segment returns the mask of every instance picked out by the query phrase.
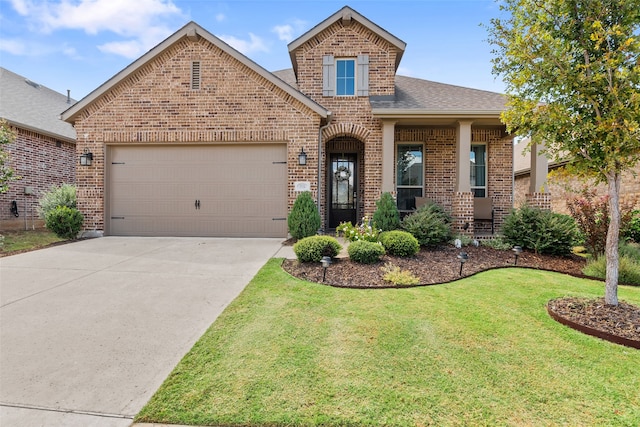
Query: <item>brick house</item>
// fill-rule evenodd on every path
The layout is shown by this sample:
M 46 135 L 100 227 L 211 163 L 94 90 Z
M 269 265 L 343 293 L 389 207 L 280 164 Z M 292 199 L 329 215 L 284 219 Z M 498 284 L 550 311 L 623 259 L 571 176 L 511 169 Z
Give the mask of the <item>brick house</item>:
M 514 207 L 521 207 L 527 200 L 526 195 L 532 191 L 532 182 L 536 191 L 542 191 L 549 194 L 547 207 L 556 212 L 569 214 L 567 201 L 579 195 L 579 191 L 584 187 L 585 183 L 578 179 L 569 177 L 557 176 L 547 180 L 547 173 L 562 167 L 567 162 L 549 162 L 545 157 L 540 155 L 532 162 L 531 151 L 526 150 L 529 140 L 525 139 L 514 146 Z M 640 181 L 637 177 L 640 173 L 640 163 L 633 170 L 623 173 L 620 191 L 620 205 L 635 209 L 640 210 Z M 600 196 L 608 194 L 607 184 L 600 184 L 594 187 L 590 185 Z M 534 146 L 534 152 L 538 148 Z M 536 181 L 535 175 L 539 177 Z
M 491 198 L 497 228 L 513 205 L 513 143 L 499 117 L 506 100 L 499 94 L 395 75 L 406 47 L 404 42 L 346 6 L 288 45 L 293 69 L 270 73 L 195 23 L 189 23 L 62 114 L 63 119 L 74 125 L 78 135 L 77 156 L 87 150 L 93 154 L 92 165 L 77 167 L 79 207 L 85 216 L 85 230 L 112 235 L 233 236 L 287 236 L 286 215 L 300 191 L 311 191 L 320 208 L 324 229 L 330 229 L 347 220 L 355 222 L 365 215 L 371 215 L 382 192 L 392 192 L 402 212 L 412 211 L 416 197 L 425 197 L 441 204 L 455 217 L 455 229 L 477 234 L 486 225 L 474 221 L 474 197 Z
M 36 208 L 39 196 L 53 185 L 75 182 L 75 165 L 76 161 L 75 130 L 70 124 L 60 120 L 60 114 L 76 101 L 68 97 L 29 80 L 0 66 L 0 118 L 6 120 L 17 135 L 15 141 L 4 147 L 9 154 L 9 165 L 21 179 L 11 182 L 8 191 L 0 196 L 0 230 L 25 229 L 43 226 L 38 216 Z

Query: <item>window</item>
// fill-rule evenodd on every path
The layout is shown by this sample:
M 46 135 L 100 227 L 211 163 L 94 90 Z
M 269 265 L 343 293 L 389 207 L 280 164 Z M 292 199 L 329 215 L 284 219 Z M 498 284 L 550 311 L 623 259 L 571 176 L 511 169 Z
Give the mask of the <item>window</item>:
M 369 96 L 369 55 L 359 55 L 354 58 L 344 58 L 336 59 L 331 55 L 325 55 L 323 58 L 323 96 Z
M 408 211 L 415 208 L 415 197 L 423 197 L 423 178 L 424 174 L 423 161 L 423 146 L 420 144 L 398 144 L 396 156 L 397 162 L 396 170 L 397 176 L 396 182 L 397 198 L 397 206 L 400 211 Z
M 470 181 L 471 191 L 474 195 L 474 197 L 487 197 L 487 184 L 486 150 L 486 145 L 477 145 L 471 144 L 470 162 L 471 160 L 470 169 Z

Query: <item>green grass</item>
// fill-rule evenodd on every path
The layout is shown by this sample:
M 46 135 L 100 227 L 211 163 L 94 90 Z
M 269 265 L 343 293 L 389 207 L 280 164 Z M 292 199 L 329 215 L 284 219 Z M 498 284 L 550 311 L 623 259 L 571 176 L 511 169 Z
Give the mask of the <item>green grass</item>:
M 4 254 L 9 254 L 20 251 L 37 249 L 47 246 L 47 245 L 65 240 L 56 236 L 55 234 L 46 229 L 39 229 L 37 230 L 15 231 L 4 231 L 0 234 L 5 238 L 0 238 L 0 251 Z
M 338 289 L 297 280 L 281 270 L 279 260 L 271 260 L 194 346 L 137 417 L 135 421 L 204 425 L 247 426 L 492 426 L 496 425 L 535 426 L 578 425 L 637 426 L 640 422 L 640 351 L 587 336 L 554 322 L 546 313 L 545 304 L 550 299 L 567 295 L 594 297 L 603 295 L 603 283 L 553 273 L 522 269 L 493 270 L 446 285 L 408 289 L 370 290 Z M 640 304 L 640 288 L 620 287 L 619 298 L 633 304 Z

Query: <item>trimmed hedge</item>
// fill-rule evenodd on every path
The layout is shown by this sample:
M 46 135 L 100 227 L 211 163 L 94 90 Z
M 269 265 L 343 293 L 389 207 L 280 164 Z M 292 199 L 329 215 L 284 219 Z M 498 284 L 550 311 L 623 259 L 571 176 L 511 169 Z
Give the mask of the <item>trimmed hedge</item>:
M 45 226 L 59 237 L 66 239 L 73 239 L 77 238 L 83 223 L 84 219 L 83 215 L 79 210 L 65 206 L 59 206 L 48 211 L 45 215 Z
M 319 213 L 313 200 L 310 192 L 303 192 L 298 195 L 295 201 L 291 211 L 288 217 L 288 226 L 290 235 L 297 239 L 302 239 L 316 234 L 321 226 L 321 219 Z
M 338 255 L 342 247 L 334 237 L 317 235 L 304 238 L 295 243 L 293 247 L 294 252 L 300 262 L 320 262 L 323 256 L 328 256 L 332 258 Z
M 397 230 L 380 233 L 379 239 L 386 251 L 391 255 L 403 257 L 410 257 L 416 255 L 420 249 L 420 245 L 417 239 L 411 234 L 405 231 Z
M 379 243 L 360 240 L 352 243 L 347 248 L 349 256 L 352 261 L 367 264 L 372 264 L 380 261 L 380 259 L 385 253 L 384 247 Z

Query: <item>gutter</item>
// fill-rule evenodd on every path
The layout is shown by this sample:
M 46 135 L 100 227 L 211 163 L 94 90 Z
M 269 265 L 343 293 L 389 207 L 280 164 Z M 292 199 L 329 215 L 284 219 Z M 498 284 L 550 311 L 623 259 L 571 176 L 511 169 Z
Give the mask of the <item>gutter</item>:
M 327 111 L 327 123 L 319 128 L 318 141 L 318 174 L 317 197 L 317 209 L 319 214 L 321 218 L 321 227 L 318 234 L 323 234 L 325 221 L 322 217 L 321 212 L 321 202 L 322 180 L 322 169 L 321 165 L 322 153 L 322 148 L 323 144 L 322 133 L 324 129 L 328 128 L 331 124 L 333 116 L 331 111 Z

